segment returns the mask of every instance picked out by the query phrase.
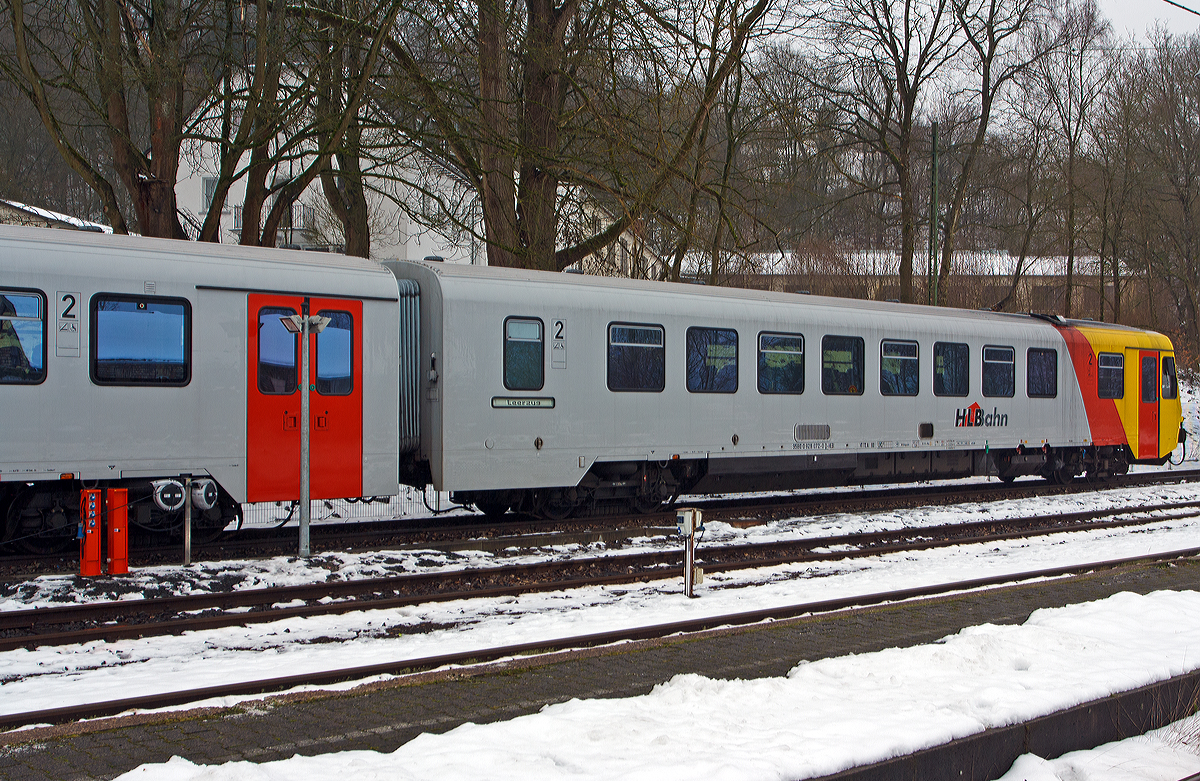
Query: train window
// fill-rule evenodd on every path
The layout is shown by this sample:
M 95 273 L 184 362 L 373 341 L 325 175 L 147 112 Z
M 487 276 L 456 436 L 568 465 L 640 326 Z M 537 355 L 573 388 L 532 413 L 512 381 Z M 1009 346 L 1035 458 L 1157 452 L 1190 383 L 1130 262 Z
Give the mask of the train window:
M 1164 356 L 1162 360 L 1162 382 L 1161 397 L 1164 399 L 1173 399 L 1177 397 L 1178 393 L 1178 386 L 1174 356 Z
M 692 327 L 686 331 L 687 353 L 687 375 L 686 382 L 688 391 L 695 393 L 735 393 L 738 388 L 738 336 L 736 330 Z
M 665 388 L 665 360 L 664 329 L 658 325 L 618 324 L 609 324 L 607 378 L 608 388 L 613 391 L 658 392 Z
M 982 392 L 985 397 L 1013 397 L 1015 393 L 1015 350 L 1011 347 L 999 347 L 985 346 L 983 350 L 982 377 Z
M 970 347 L 966 344 L 936 342 L 933 351 L 934 363 L 933 388 L 936 396 L 967 396 L 969 392 L 969 366 Z
M 46 378 L 46 333 L 45 296 L 40 292 L 25 290 L 10 290 L 0 289 L 0 384 L 39 384 Z
M 1057 396 L 1057 351 L 1052 349 L 1030 348 L 1027 354 L 1027 395 L 1031 398 L 1053 398 Z
M 505 322 L 504 363 L 504 385 L 507 390 L 539 391 L 544 385 L 544 340 L 543 322 L 539 319 L 509 317 Z
M 298 390 L 298 360 L 299 336 L 288 331 L 281 322 L 281 317 L 297 315 L 295 309 L 279 307 L 262 307 L 258 314 L 258 358 L 257 381 L 259 392 L 268 395 L 290 395 Z
M 349 312 L 323 310 L 318 312 L 319 316 L 331 318 L 326 327 L 316 336 L 316 389 L 319 394 L 329 396 L 351 395 L 353 388 L 353 317 Z
M 761 394 L 801 394 L 804 389 L 804 339 L 802 335 L 794 334 L 762 333 L 759 337 L 758 360 L 758 389 Z
M 1158 362 L 1156 356 L 1144 356 L 1141 361 L 1142 365 L 1142 392 L 1141 399 L 1143 403 L 1151 403 L 1158 401 L 1158 383 L 1157 366 Z
M 825 336 L 822 340 L 822 389 L 826 395 L 862 395 L 864 386 L 865 341 L 859 337 L 837 336 Z
M 97 384 L 117 385 L 185 386 L 190 380 L 191 316 L 190 304 L 184 299 L 99 293 L 91 298 L 91 335 L 90 344 L 92 381 Z
M 916 396 L 919 392 L 919 350 L 918 343 L 914 341 L 899 341 L 885 340 L 881 342 L 880 385 L 881 394 L 885 396 Z
M 1099 399 L 1122 399 L 1124 395 L 1124 355 L 1117 353 L 1099 353 L 1098 358 L 1097 391 Z

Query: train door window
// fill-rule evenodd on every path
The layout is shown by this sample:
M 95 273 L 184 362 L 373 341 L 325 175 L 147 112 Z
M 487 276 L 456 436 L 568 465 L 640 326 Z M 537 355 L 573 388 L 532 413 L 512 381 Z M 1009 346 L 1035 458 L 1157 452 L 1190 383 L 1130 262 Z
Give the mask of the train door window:
M 281 317 L 297 315 L 295 309 L 279 307 L 262 307 L 258 314 L 258 360 L 257 381 L 259 392 L 268 395 L 290 395 L 298 390 L 298 358 L 299 336 L 286 330 L 281 321 Z
M 91 298 L 91 372 L 93 383 L 105 385 L 185 386 L 190 380 L 191 315 L 190 304 L 184 299 L 99 293 Z
M 802 335 L 794 334 L 762 333 L 759 337 L 757 377 L 759 392 L 765 394 L 801 394 L 804 389 L 804 339 Z
M 1142 356 L 1142 367 L 1141 371 L 1142 381 L 1142 390 L 1141 397 L 1143 403 L 1152 403 L 1158 401 L 1158 392 L 1159 390 L 1157 372 L 1157 357 L 1152 355 Z
M 607 381 L 608 388 L 613 391 L 659 392 L 665 389 L 665 360 L 664 329 L 658 325 L 623 324 L 614 323 L 609 325 L 608 346 Z
M 0 289 L 0 384 L 37 384 L 42 382 L 46 375 L 46 333 L 45 298 L 42 292 Z
M 883 396 L 916 396 L 919 392 L 919 347 L 916 341 L 901 341 L 885 340 L 881 342 L 880 381 L 880 391 Z
M 967 396 L 969 392 L 969 377 L 970 349 L 968 344 L 936 342 L 933 351 L 933 388 L 936 396 Z
M 543 324 L 541 319 L 509 317 L 505 322 L 504 365 L 504 385 L 507 390 L 539 391 L 544 385 L 544 335 Z
M 827 335 L 822 338 L 822 389 L 826 395 L 862 395 L 864 387 L 865 341 L 860 337 L 836 336 Z
M 1124 399 L 1124 358 L 1123 354 L 1101 353 L 1098 356 L 1097 391 L 1099 399 Z
M 1030 348 L 1027 354 L 1027 395 L 1031 398 L 1055 398 L 1057 394 L 1058 373 L 1057 368 L 1057 351 L 1052 349 Z
M 323 310 L 318 312 L 319 316 L 331 318 L 326 327 L 316 336 L 316 389 L 319 394 L 329 396 L 351 395 L 353 388 L 353 317 L 349 312 Z
M 687 353 L 687 375 L 686 382 L 688 391 L 695 393 L 735 393 L 738 388 L 738 336 L 736 330 L 698 327 L 690 327 L 686 331 Z
M 1161 397 L 1164 399 L 1173 399 L 1177 397 L 1178 393 L 1178 386 L 1174 356 L 1164 356 L 1162 360 L 1162 380 Z
M 982 392 L 985 397 L 1013 397 L 1015 393 L 1015 350 L 1011 347 L 1001 347 L 985 346 L 983 350 L 982 377 Z

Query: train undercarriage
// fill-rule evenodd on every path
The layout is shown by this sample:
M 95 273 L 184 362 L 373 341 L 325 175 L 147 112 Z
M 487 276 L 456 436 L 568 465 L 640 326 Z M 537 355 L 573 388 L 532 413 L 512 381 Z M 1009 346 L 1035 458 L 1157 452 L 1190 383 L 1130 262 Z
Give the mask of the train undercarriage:
M 182 537 L 185 514 L 185 501 L 192 501 L 192 540 L 203 542 L 216 539 L 229 523 L 241 519 L 241 507 L 214 480 L 204 479 L 193 481 L 191 497 L 185 497 L 183 481 L 176 479 L 159 480 L 89 481 L 68 480 L 0 485 L 0 543 L 11 549 L 19 549 L 34 554 L 50 554 L 68 549 L 78 538 L 80 523 L 80 491 L 86 488 L 123 488 L 127 490 L 129 528 L 135 538 L 143 542 L 165 542 Z
M 1090 482 L 1103 483 L 1126 473 L 1133 458 L 1125 446 L 1055 448 L 1048 446 L 995 451 L 905 451 L 819 454 L 716 459 L 675 460 L 667 462 L 597 462 L 578 485 L 569 487 L 452 492 L 452 501 L 473 506 L 492 518 L 513 510 L 549 520 L 623 513 L 652 513 L 672 504 L 681 494 L 712 494 L 877 484 L 993 475 L 1007 484 L 1022 476 L 1039 476 L 1056 484 L 1068 484 L 1081 474 Z

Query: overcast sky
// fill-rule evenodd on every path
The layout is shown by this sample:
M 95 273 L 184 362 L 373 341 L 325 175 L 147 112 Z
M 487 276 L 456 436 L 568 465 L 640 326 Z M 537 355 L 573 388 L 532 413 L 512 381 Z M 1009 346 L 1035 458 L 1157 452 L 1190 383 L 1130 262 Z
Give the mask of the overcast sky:
M 1200 30 L 1200 17 L 1177 8 L 1162 0 L 1097 0 L 1100 8 L 1113 24 L 1114 32 L 1119 36 L 1132 36 L 1145 41 L 1147 29 L 1154 25 L 1156 19 L 1162 21 L 1170 32 L 1178 35 L 1194 33 Z M 1182 5 L 1200 11 L 1200 0 L 1175 0 Z

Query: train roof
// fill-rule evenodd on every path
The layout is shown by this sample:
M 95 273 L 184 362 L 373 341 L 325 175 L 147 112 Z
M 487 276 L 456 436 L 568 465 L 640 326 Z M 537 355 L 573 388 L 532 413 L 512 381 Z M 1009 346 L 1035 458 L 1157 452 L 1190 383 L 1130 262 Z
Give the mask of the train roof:
M 286 264 L 318 269 L 338 269 L 379 273 L 385 273 L 383 267 L 373 260 L 331 253 L 166 239 L 152 238 L 136 235 L 109 234 L 90 231 L 76 231 L 35 227 L 0 225 L 0 239 L 34 245 L 68 245 L 72 247 L 159 254 L 162 260 L 251 264 Z
M 400 261 L 386 265 L 396 266 L 406 263 L 426 268 L 442 280 L 504 280 L 542 284 L 566 285 L 615 291 L 658 292 L 667 295 L 688 295 L 726 300 L 768 301 L 844 310 L 851 310 L 894 315 L 910 314 L 915 316 L 960 317 L 975 321 L 986 320 L 1008 323 L 1036 321 L 1059 327 L 1089 327 L 1146 333 L 1145 329 L 1122 325 L 1082 319 L 1066 319 L 1056 315 L 1033 313 L 1013 313 L 867 300 L 727 287 L 710 287 L 698 284 L 654 281 L 519 269 L 421 261 Z

